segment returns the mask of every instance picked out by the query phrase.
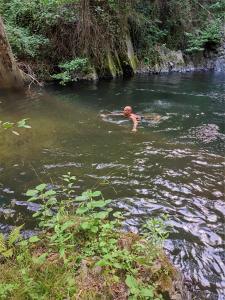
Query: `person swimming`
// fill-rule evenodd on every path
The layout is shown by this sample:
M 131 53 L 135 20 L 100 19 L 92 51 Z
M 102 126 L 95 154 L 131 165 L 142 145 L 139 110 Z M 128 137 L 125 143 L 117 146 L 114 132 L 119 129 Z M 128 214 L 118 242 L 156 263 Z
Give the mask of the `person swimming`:
M 132 132 L 136 132 L 139 124 L 147 123 L 149 125 L 150 122 L 155 121 L 159 121 L 161 117 L 160 115 L 152 116 L 154 115 L 142 116 L 133 112 L 133 110 L 131 106 L 125 106 L 123 110 L 123 112 L 118 113 L 114 112 L 116 113 L 101 114 L 101 116 L 105 117 L 109 115 L 114 116 L 123 116 L 126 118 L 127 118 L 132 121 L 133 125 L 132 130 Z
M 133 110 L 131 106 L 126 106 L 125 108 L 124 106 L 123 112 L 123 116 L 127 118 L 133 122 L 133 125 L 132 132 L 136 132 L 137 131 L 137 127 L 138 125 L 141 121 L 141 116 L 134 113 L 133 114 Z

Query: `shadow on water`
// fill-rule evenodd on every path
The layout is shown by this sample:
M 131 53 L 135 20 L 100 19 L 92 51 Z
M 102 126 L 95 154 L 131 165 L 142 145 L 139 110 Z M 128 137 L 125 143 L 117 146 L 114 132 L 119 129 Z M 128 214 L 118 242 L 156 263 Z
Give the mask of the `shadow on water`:
M 8 225 L 25 223 L 27 232 L 35 226 L 31 220 L 31 213 L 38 207 L 27 203 L 23 192 L 42 181 L 55 185 L 60 184 L 59 176 L 69 171 L 77 176 L 77 193 L 91 187 L 99 187 L 107 197 L 114 199 L 114 206 L 124 210 L 127 219 L 126 226 L 136 231 L 140 224 L 150 217 L 167 213 L 169 217 L 168 223 L 171 227 L 170 237 L 165 244 L 165 248 L 175 265 L 181 269 L 190 285 L 190 289 L 194 289 L 198 299 L 225 299 L 225 230 L 224 170 L 225 130 L 224 122 L 225 116 L 225 76 L 208 73 L 184 74 L 147 77 L 136 77 L 131 80 L 117 80 L 96 83 L 83 83 L 64 88 L 53 85 L 29 95 L 9 94 L 0 95 L 0 115 L 3 120 L 17 121 L 22 118 L 30 118 L 31 130 L 24 130 L 20 136 L 1 132 L 0 149 L 0 229 L 5 230 Z M 144 114 L 161 114 L 161 120 L 141 129 L 135 134 L 130 133 L 131 124 L 123 119 L 102 119 L 100 115 L 102 111 L 119 111 L 126 105 L 132 105 L 136 113 Z M 208 139 L 209 128 L 214 128 L 213 135 Z

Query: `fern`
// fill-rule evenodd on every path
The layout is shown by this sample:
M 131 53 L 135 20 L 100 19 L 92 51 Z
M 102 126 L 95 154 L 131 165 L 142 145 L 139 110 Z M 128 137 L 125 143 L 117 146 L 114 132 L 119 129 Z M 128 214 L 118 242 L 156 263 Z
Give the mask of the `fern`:
M 17 240 L 18 240 L 22 237 L 21 236 L 20 232 L 23 226 L 24 225 L 17 227 L 16 227 L 12 230 L 8 238 L 6 243 L 6 241 L 3 234 L 0 233 L 0 255 L 1 255 L 5 258 L 9 258 L 13 256 L 13 246 Z
M 1 254 L 6 258 L 9 258 L 13 256 L 13 248 L 9 248 L 11 249 L 8 249 Z
M 0 234 L 0 254 L 1 254 L 7 250 L 5 242 L 5 240 L 4 236 L 1 232 Z
M 15 242 L 21 238 L 21 236 L 20 232 L 23 226 L 22 224 L 21 226 L 17 227 L 14 228 L 11 232 L 8 238 L 8 247 L 12 247 Z

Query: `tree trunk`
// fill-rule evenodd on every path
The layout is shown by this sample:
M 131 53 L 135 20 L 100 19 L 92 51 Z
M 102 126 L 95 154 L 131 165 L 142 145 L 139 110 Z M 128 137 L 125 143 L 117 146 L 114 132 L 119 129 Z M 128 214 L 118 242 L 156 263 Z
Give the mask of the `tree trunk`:
M 24 85 L 24 76 L 22 71 L 18 68 L 9 43 L 6 34 L 4 27 L 4 25 L 1 16 L 0 19 L 0 89 L 16 88 L 14 89 L 22 88 Z

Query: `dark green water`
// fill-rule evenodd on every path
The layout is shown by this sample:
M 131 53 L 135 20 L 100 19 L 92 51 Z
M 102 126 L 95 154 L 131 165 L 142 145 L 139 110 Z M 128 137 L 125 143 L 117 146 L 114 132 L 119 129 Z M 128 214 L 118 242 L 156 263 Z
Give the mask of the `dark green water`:
M 225 220 L 224 173 L 225 163 L 224 159 L 225 141 L 225 74 L 197 73 L 184 75 L 176 74 L 148 77 L 137 77 L 127 81 L 119 80 L 94 84 L 84 83 L 68 88 L 52 86 L 29 95 L 11 94 L 0 94 L 0 119 L 15 121 L 29 116 L 32 129 L 22 131 L 21 137 L 0 132 L 0 230 L 5 231 L 8 225 L 26 223 L 26 231 L 33 228 L 30 218 L 32 211 L 37 208 L 27 204 L 24 192 L 29 188 L 43 181 L 56 185 L 60 183 L 59 176 L 69 171 L 77 176 L 77 193 L 87 188 L 96 187 L 102 190 L 106 197 L 113 199 L 114 205 L 125 211 L 127 218 L 127 226 L 136 231 L 139 224 L 152 216 L 158 216 L 164 213 L 168 213 L 171 233 L 165 247 L 174 264 L 183 271 L 190 289 L 194 289 L 198 299 L 225 299 Z M 157 113 L 162 116 L 161 121 L 146 128 L 140 128 L 136 134 L 131 133 L 131 124 L 123 120 L 102 119 L 100 114 L 105 111 L 119 111 L 124 105 L 132 105 L 135 111 L 141 114 Z M 199 134 L 213 124 L 217 132 L 211 136 Z

